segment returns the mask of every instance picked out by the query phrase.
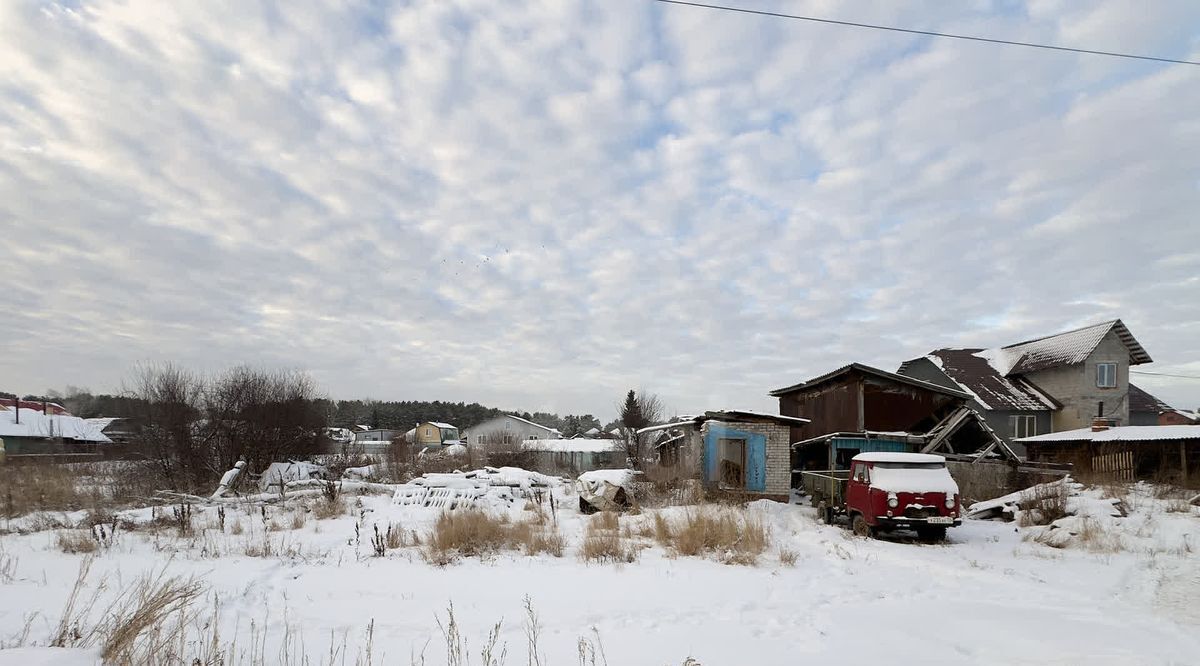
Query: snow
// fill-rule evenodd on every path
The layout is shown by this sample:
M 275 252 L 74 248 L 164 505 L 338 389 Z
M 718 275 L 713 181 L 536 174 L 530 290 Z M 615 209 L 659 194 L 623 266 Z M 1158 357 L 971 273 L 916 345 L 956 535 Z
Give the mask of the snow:
M 577 439 L 538 439 L 524 440 L 521 447 L 528 451 L 547 452 L 609 452 L 621 449 L 621 444 L 613 440 Z
M 1091 441 L 1096 442 L 1141 441 L 1155 441 L 1189 439 L 1200 439 L 1200 425 L 1157 425 L 1153 426 L 1117 426 L 1097 431 L 1086 428 L 1057 432 L 1017 439 L 1017 442 Z
M 323 466 L 307 462 L 276 462 L 269 465 L 260 478 L 260 492 L 266 492 L 279 491 L 282 485 L 288 482 L 311 479 L 318 479 L 325 478 L 327 471 Z
M 0 410 L 0 438 L 9 437 L 58 437 L 100 443 L 111 443 L 110 439 L 102 433 L 102 426 L 79 417 L 66 415 L 45 414 L 39 410 L 24 408 L 19 410 L 19 424 L 17 420 L 18 412 L 11 409 Z
M 594 485 L 602 483 L 608 483 L 615 486 L 622 487 L 629 487 L 635 477 L 633 470 L 625 469 L 603 469 L 584 472 L 578 476 L 577 481 L 586 484 Z
M 219 600 L 221 638 L 248 649 L 252 621 L 265 654 L 278 655 L 287 635 L 300 636 L 313 664 L 345 637 L 353 664 L 372 620 L 374 663 L 444 663 L 445 646 L 434 616 L 446 621 L 446 607 L 453 602 L 457 624 L 476 655 L 489 630 L 500 620 L 499 640 L 509 648 L 509 664 L 526 663 L 523 601 L 527 595 L 541 623 L 542 663 L 578 663 L 579 638 L 602 641 L 607 664 L 627 666 L 679 665 L 690 655 L 705 665 L 779 666 L 806 663 L 918 663 L 929 666 L 1015 664 L 1194 665 L 1200 652 L 1200 559 L 1189 549 L 1200 543 L 1200 514 L 1165 513 L 1149 489 L 1136 488 L 1125 503 L 1128 517 L 1107 516 L 1099 489 L 1080 490 L 1082 509 L 1129 546 L 1112 552 L 1091 552 L 1075 537 L 1056 547 L 1032 540 L 1045 532 L 1075 528 L 1026 528 L 998 521 L 967 520 L 940 546 L 923 546 L 902 535 L 873 541 L 855 537 L 842 527 L 819 524 L 813 508 L 758 500 L 746 508 L 766 524 L 773 543 L 755 566 L 736 566 L 668 552 L 651 539 L 639 540 L 637 561 L 621 565 L 586 563 L 577 554 L 590 518 L 578 513 L 569 485 L 559 485 L 552 519 L 567 543 L 563 558 L 507 552 L 442 567 L 425 562 L 416 546 L 393 550 L 374 558 L 369 538 L 376 526 L 425 535 L 442 511 L 437 507 L 393 504 L 383 496 L 350 497 L 352 515 L 319 521 L 310 515 L 305 526 L 290 530 L 287 509 L 268 506 L 266 519 L 286 526 L 282 531 L 265 533 L 259 507 L 226 507 L 226 530 L 216 527 L 215 507 L 198 507 L 195 523 L 207 529 L 194 537 L 176 538 L 171 530 L 119 532 L 114 546 L 97 552 L 84 600 L 99 590 L 101 610 L 121 585 L 151 571 L 201 580 L 207 592 L 195 625 L 199 627 Z M 59 552 L 53 531 L 0 535 L 0 556 L 17 562 L 11 576 L 0 576 L 0 643 L 9 644 L 30 621 L 29 640 L 43 646 L 54 632 L 83 557 Z M 95 652 L 38 647 L 0 651 L 0 664 L 95 665 Z M 621 528 L 652 528 L 655 513 L 676 521 L 695 507 L 667 507 L 619 517 Z M 532 515 L 523 499 L 490 507 L 513 520 Z M 244 546 L 270 538 L 280 552 L 270 557 L 247 557 Z M 484 470 L 485 477 L 536 478 L 526 471 Z M 794 568 L 779 563 L 780 548 L 796 556 Z M 234 521 L 246 528 L 245 534 L 230 534 Z
M 944 465 L 923 467 L 889 467 L 894 463 L 885 462 L 874 465 L 870 473 L 870 483 L 871 487 L 887 492 L 933 493 L 958 494 L 959 488 Z
M 942 456 L 933 454 L 907 453 L 895 452 L 867 452 L 854 455 L 853 460 L 868 462 L 895 463 L 901 463 L 944 464 L 946 459 Z
M 102 662 L 98 650 L 86 649 L 39 647 L 28 647 L 4 650 L 0 650 L 0 666 L 97 666 Z

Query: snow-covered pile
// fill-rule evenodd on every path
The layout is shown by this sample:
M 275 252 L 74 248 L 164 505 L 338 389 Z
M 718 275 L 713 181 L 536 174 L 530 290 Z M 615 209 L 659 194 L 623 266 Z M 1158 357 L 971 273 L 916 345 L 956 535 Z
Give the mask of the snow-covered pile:
M 973 519 L 999 519 L 1017 522 L 1025 540 L 1057 548 L 1076 548 L 1096 552 L 1134 551 L 1151 553 L 1189 551 L 1194 545 L 1188 541 L 1200 511 L 1179 500 L 1159 499 L 1153 485 L 1140 483 L 1127 488 L 1088 487 L 1066 477 L 1061 480 L 1036 486 L 991 500 L 974 504 L 968 509 L 966 517 Z
M 553 489 L 562 485 L 562 479 L 514 467 L 485 467 L 475 471 L 446 473 L 428 473 L 409 482 L 398 486 L 393 497 L 393 503 L 397 505 L 411 505 L 450 509 L 484 506 L 510 506 L 518 497 L 528 497 L 540 490 Z

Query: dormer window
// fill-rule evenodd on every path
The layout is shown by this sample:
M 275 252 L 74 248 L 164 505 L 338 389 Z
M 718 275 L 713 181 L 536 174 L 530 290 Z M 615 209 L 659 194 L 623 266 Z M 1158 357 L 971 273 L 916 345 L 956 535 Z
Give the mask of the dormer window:
M 1113 388 L 1117 386 L 1117 363 L 1097 363 L 1097 387 L 1104 388 Z

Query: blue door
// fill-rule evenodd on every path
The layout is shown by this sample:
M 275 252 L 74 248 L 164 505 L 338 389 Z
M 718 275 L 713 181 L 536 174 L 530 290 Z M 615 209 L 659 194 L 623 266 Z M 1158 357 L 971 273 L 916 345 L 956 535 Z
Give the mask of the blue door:
M 744 489 L 757 492 L 764 492 L 766 483 L 766 435 L 739 430 L 722 425 L 710 422 L 704 444 L 704 480 L 712 485 L 723 482 L 722 475 L 730 466 L 741 469 Z
M 766 435 L 755 434 L 748 438 L 746 446 L 746 457 L 747 461 L 746 476 L 746 489 L 759 492 L 765 491 L 766 473 L 766 463 L 765 459 L 766 445 Z

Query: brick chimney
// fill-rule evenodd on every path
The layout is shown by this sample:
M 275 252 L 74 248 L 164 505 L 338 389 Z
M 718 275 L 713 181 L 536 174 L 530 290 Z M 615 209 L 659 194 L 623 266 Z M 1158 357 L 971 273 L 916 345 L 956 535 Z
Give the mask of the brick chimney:
M 1106 431 L 1110 426 L 1109 419 L 1100 417 L 1098 417 L 1093 419 L 1091 430 L 1094 432 Z

